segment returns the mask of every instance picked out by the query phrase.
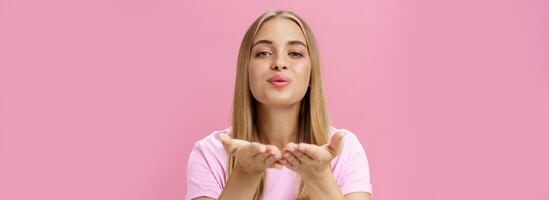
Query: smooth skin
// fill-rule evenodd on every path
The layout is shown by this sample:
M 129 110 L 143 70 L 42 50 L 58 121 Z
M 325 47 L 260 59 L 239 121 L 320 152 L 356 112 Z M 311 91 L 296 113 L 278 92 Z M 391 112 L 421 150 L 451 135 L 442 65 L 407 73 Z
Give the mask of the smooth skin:
M 338 132 L 333 135 L 329 143 L 321 146 L 302 143 L 297 144 L 298 122 L 300 103 L 308 88 L 310 80 L 311 66 L 304 35 L 298 25 L 291 20 L 279 17 L 275 17 L 265 22 L 258 31 L 254 40 L 249 69 L 250 90 L 257 101 L 258 127 L 261 143 L 253 143 L 246 141 L 232 138 L 225 134 L 221 134 L 217 137 L 223 144 L 226 151 L 235 156 L 237 160 L 236 165 L 227 182 L 223 191 L 218 199 L 252 199 L 261 179 L 262 174 L 269 168 L 280 168 L 284 166 L 300 175 L 309 192 L 310 198 L 316 200 L 335 200 L 339 199 L 352 200 L 372 200 L 369 192 L 357 192 L 343 195 L 340 190 L 330 170 L 330 161 L 340 153 L 343 133 Z M 282 75 L 287 77 L 291 80 L 290 84 L 282 88 L 276 88 L 266 80 L 275 75 Z M 213 199 L 208 197 L 199 197 L 198 200 L 208 200 Z

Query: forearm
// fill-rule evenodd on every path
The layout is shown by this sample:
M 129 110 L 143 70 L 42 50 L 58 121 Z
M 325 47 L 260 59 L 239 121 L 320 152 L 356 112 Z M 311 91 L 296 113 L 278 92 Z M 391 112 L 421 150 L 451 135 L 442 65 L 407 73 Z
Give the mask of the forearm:
M 312 178 L 304 178 L 304 182 L 306 186 L 306 189 L 311 199 L 320 200 L 342 200 L 345 198 L 340 191 L 338 186 L 329 169 L 323 173 L 319 176 Z
M 231 199 L 252 199 L 260 182 L 262 173 L 246 173 L 242 172 L 236 168 L 231 174 L 224 189 L 221 194 L 218 200 Z

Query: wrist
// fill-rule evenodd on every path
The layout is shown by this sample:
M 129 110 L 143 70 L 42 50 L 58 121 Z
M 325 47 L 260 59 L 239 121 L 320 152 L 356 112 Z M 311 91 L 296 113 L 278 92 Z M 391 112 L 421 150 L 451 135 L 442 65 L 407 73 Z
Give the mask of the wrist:
M 263 175 L 265 170 L 254 170 L 248 169 L 241 167 L 237 162 L 237 164 L 234 169 L 234 172 L 236 172 L 241 175 L 248 177 L 261 177 L 261 175 Z
M 307 177 L 302 180 L 307 187 L 307 189 L 310 194 L 311 199 L 325 200 L 335 200 L 344 199 L 344 197 L 340 191 L 336 181 L 333 176 L 330 170 L 328 169 L 318 173 L 316 176 Z
M 318 183 L 324 182 L 324 181 L 333 179 L 332 173 L 331 172 L 329 168 L 326 168 L 326 169 L 319 171 L 315 173 L 312 173 L 306 176 L 303 176 L 302 179 L 304 183 L 308 185 L 312 185 Z

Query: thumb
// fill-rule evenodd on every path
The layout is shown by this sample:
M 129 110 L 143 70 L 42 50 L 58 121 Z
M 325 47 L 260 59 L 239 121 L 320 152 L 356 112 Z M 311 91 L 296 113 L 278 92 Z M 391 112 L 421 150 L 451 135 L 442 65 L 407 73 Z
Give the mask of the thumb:
M 234 143 L 232 138 L 226 134 L 222 133 L 221 133 L 217 135 L 217 139 L 221 141 L 226 151 L 231 154 L 235 151 L 237 147 Z
M 342 141 L 344 134 L 343 132 L 339 131 L 340 132 L 336 132 L 332 137 L 327 147 L 330 151 L 331 152 L 333 157 L 337 156 L 340 152 L 341 150 Z

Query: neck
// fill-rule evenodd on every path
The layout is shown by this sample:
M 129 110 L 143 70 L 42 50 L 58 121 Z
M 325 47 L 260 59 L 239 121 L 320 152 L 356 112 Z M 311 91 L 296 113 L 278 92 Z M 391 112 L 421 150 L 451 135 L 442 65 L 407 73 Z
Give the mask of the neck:
M 258 103 L 257 106 L 257 112 L 258 116 L 257 127 L 260 138 L 260 140 L 262 143 L 274 145 L 281 149 L 283 149 L 285 145 L 291 142 L 297 142 L 297 138 L 299 130 L 298 124 L 299 120 L 300 102 L 289 106 L 283 107 L 277 107 L 269 106 Z

